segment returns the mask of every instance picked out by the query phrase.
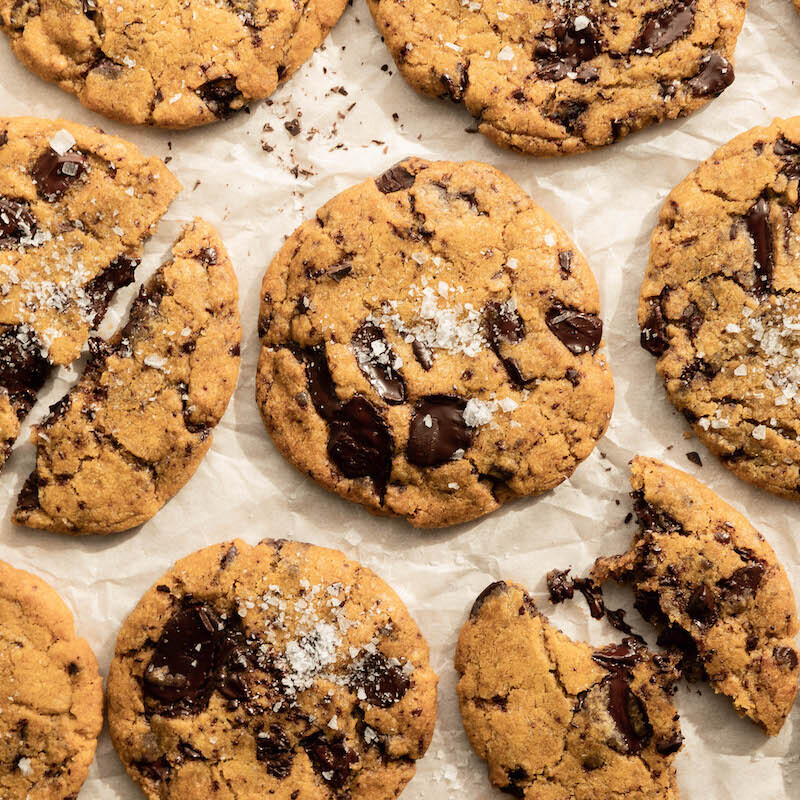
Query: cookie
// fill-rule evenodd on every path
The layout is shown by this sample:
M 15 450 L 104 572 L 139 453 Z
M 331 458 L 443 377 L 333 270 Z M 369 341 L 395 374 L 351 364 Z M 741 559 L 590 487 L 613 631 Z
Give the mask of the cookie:
M 103 689 L 96 659 L 86 641 L 76 636 L 72 614 L 53 589 L 37 577 L 0 561 L 0 738 L 0 796 L 5 800 L 62 800 L 76 797 L 88 774 L 102 725 Z
M 508 500 L 549 490 L 571 475 L 606 430 L 613 404 L 613 384 L 601 347 L 602 327 L 596 283 L 586 261 L 561 228 L 504 174 L 482 163 L 427 162 L 413 157 L 337 195 L 295 231 L 272 262 L 263 281 L 259 331 L 262 347 L 257 376 L 257 399 L 266 427 L 283 456 L 321 485 L 380 514 L 403 516 L 417 527 L 441 526 L 472 519 L 494 510 Z
M 198 218 L 185 229 L 173 248 L 173 257 L 142 287 L 126 323 L 110 341 L 93 340 L 91 357 L 79 381 L 30 435 L 37 449 L 36 466 L 19 495 L 13 521 L 20 525 L 68 534 L 105 534 L 126 530 L 149 520 L 192 476 L 213 442 L 211 433 L 226 409 L 238 376 L 241 333 L 236 278 L 225 248 L 213 228 Z
M 670 659 L 653 655 L 632 639 L 600 648 L 571 640 L 547 621 L 522 586 L 501 581 L 491 585 L 478 597 L 459 636 L 454 666 L 460 675 L 457 691 L 465 731 L 476 754 L 488 762 L 489 778 L 494 785 L 517 799 L 623 797 L 639 800 L 675 800 L 679 797 L 673 760 L 683 741 L 677 715 L 667 690 L 676 676 Z
M 131 283 L 144 243 L 181 187 L 159 158 L 145 157 L 137 148 L 119 138 L 69 122 L 27 118 L 0 118 L 0 468 L 6 462 L 20 429 L 21 422 L 33 406 L 52 365 L 68 365 L 78 357 L 92 329 L 100 323 L 117 288 Z
M 800 214 L 796 213 L 800 199 L 800 117 L 744 132 L 719 150 L 669 194 L 652 237 L 650 263 L 642 285 L 639 307 L 642 346 L 655 356 L 671 402 L 684 414 L 698 437 L 737 476 L 754 485 L 790 499 L 800 499 L 800 368 L 796 357 L 800 343 Z
M 715 691 L 730 697 L 739 713 L 760 725 L 770 736 L 780 732 L 797 694 L 800 666 L 795 638 L 799 630 L 794 598 L 788 578 L 771 547 L 745 518 L 693 477 L 655 460 L 638 457 L 631 463 L 634 506 L 640 527 L 628 553 L 599 559 L 590 574 L 597 585 L 611 578 L 632 583 L 637 609 L 661 630 L 659 643 L 683 652 L 686 668 L 694 668 L 709 680 Z
M 266 539 L 254 547 L 239 540 L 205 548 L 181 560 L 148 591 L 121 629 L 108 679 L 109 724 L 113 743 L 129 774 L 150 800 L 207 800 L 215 798 L 258 800 L 268 797 L 302 800 L 388 800 L 397 796 L 415 773 L 415 761 L 423 756 L 431 740 L 436 716 L 436 676 L 430 667 L 428 646 L 398 595 L 375 574 L 339 552 L 307 544 Z
M 547 156 L 576 153 L 606 145 L 654 123 L 692 113 L 723 92 L 734 81 L 733 52 L 745 15 L 747 0 L 643 0 L 639 2 L 513 0 L 440 4 L 401 0 L 368 0 L 374 19 L 402 75 L 417 91 L 463 104 L 477 121 L 477 129 L 498 145 L 529 154 Z
M 171 0 L 157 4 L 93 0 L 0 0 L 0 23 L 17 58 L 34 73 L 76 96 L 88 108 L 118 121 L 180 129 L 209 123 L 231 115 L 252 100 L 266 98 L 308 59 L 343 13 L 346 0 L 311 0 L 303 4 L 285 0 L 227 0 L 217 3 Z

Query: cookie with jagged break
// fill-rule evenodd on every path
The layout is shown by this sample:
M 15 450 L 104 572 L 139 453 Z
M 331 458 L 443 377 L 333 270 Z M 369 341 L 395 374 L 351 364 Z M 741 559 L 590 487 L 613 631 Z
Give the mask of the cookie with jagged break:
M 613 382 L 604 356 L 598 290 L 588 264 L 560 226 L 506 175 L 483 163 L 431 162 L 412 157 L 334 197 L 291 235 L 268 269 L 263 282 L 259 330 L 262 347 L 256 380 L 257 400 L 266 426 L 280 452 L 297 468 L 325 487 L 377 513 L 399 516 L 420 527 L 444 526 L 476 518 L 513 499 L 546 492 L 571 475 L 605 432 L 613 405 Z
M 235 387 L 238 374 L 241 333 L 236 276 L 224 247 L 213 228 L 198 218 L 186 228 L 174 246 L 172 260 L 162 266 L 142 289 L 133 305 L 128 320 L 109 342 L 94 341 L 92 356 L 76 386 L 52 408 L 50 414 L 30 435 L 37 449 L 36 467 L 19 495 L 12 521 L 30 527 L 71 534 L 105 534 L 125 530 L 147 521 L 191 478 L 212 443 L 212 431 L 223 415 Z
M 539 613 L 532 599 L 520 585 L 501 581 L 488 586 L 475 602 L 459 636 L 454 666 L 460 675 L 457 690 L 465 731 L 476 754 L 488 762 L 490 781 L 507 794 L 526 800 L 557 798 L 623 797 L 639 800 L 677 800 L 679 796 L 673 760 L 683 741 L 677 715 L 668 690 L 677 678 L 674 659 L 650 653 L 633 639 L 599 648 L 571 640 Z
M 119 138 L 68 121 L 21 118 L 0 118 L 0 467 L 4 464 L 19 433 L 21 421 L 31 409 L 52 365 L 67 365 L 78 358 L 92 330 L 100 323 L 117 288 L 131 283 L 144 243 L 181 187 L 160 159 L 144 156 L 135 146 Z
M 629 551 L 622 555 L 598 559 L 590 575 L 597 585 L 610 578 L 631 583 L 639 611 L 661 630 L 659 643 L 683 652 L 684 668 L 704 674 L 717 692 L 730 697 L 739 713 L 753 720 L 771 736 L 780 732 L 797 694 L 800 664 L 796 642 L 798 623 L 793 592 L 785 572 L 771 547 L 744 517 L 691 476 L 655 460 L 638 457 L 631 463 L 634 506 L 640 527 Z

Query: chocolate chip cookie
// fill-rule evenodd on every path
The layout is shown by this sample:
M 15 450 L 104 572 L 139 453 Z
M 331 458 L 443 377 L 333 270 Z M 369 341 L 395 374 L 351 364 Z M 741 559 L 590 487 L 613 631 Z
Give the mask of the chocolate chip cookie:
M 683 741 L 676 711 L 667 692 L 676 676 L 670 658 L 652 654 L 632 639 L 600 648 L 570 640 L 539 613 L 532 598 L 516 583 L 497 582 L 489 586 L 477 599 L 459 636 L 455 664 L 460 676 L 457 690 L 465 731 L 476 754 L 488 762 L 490 782 L 516 798 L 598 798 L 625 797 L 640 800 L 677 800 L 678 794 L 673 760 Z
M 149 800 L 204 800 L 235 797 L 242 800 L 267 798 L 386 800 L 396 797 L 415 773 L 415 761 L 424 755 L 432 736 L 436 713 L 436 676 L 430 667 L 428 646 L 398 595 L 373 573 L 339 552 L 301 543 L 265 539 L 255 547 L 238 540 L 203 549 L 178 562 L 143 598 L 121 629 L 108 680 L 109 725 L 114 745 L 127 770 Z
M 756 722 L 770 735 L 778 734 L 790 711 L 797 692 L 800 667 L 795 637 L 799 631 L 794 598 L 788 578 L 771 547 L 746 519 L 694 478 L 655 460 L 638 457 L 631 463 L 634 507 L 640 526 L 629 551 L 622 555 L 598 559 L 590 575 L 597 585 L 610 578 L 632 583 L 637 609 L 660 629 L 659 644 L 683 653 L 684 669 L 695 670 L 709 680 L 716 692 L 730 696 L 738 712 Z
M 482 163 L 427 162 L 413 157 L 336 196 L 293 233 L 270 266 L 263 282 L 259 332 L 262 348 L 257 377 L 257 397 L 267 429 L 285 458 L 322 485 L 378 514 L 401 515 L 419 527 L 441 526 L 471 519 L 496 509 L 507 500 L 550 490 L 571 474 L 606 430 L 613 404 L 613 384 L 601 347 L 602 329 L 597 288 L 587 263 L 563 230 L 505 175 Z
M 5 800 L 59 800 L 76 797 L 88 774 L 102 725 L 103 689 L 97 662 L 87 642 L 75 634 L 72 614 L 53 589 L 37 577 L 0 561 L 0 796 Z
M 642 346 L 655 356 L 671 402 L 686 416 L 696 434 L 737 476 L 757 486 L 789 499 L 800 499 L 800 307 L 800 117 L 745 132 L 717 151 L 668 196 L 652 238 L 650 262 L 641 290 L 639 310 Z
M 92 340 L 92 355 L 78 383 L 34 430 L 30 436 L 37 449 L 36 467 L 21 490 L 12 520 L 19 525 L 70 534 L 105 534 L 125 530 L 147 521 L 190 479 L 213 442 L 211 432 L 221 418 L 233 392 L 238 375 L 241 332 L 236 277 L 222 242 L 208 224 L 198 218 L 185 229 L 173 248 L 173 256 L 140 291 L 126 323 L 110 341 Z
M 500 146 L 536 155 L 570 154 L 602 146 L 654 123 L 692 113 L 723 92 L 734 81 L 733 52 L 745 16 L 746 0 L 647 0 L 612 2 L 608 0 L 513 0 L 501 3 L 474 1 L 444 5 L 402 0 L 368 0 L 374 19 L 401 73 L 417 91 L 463 104 L 477 120 L 478 130 Z
M 169 0 L 157 4 L 142 2 L 119 3 L 115 0 L 0 0 L 0 25 L 9 38 L 13 52 L 26 67 L 45 80 L 55 82 L 94 111 L 122 122 L 183 129 L 224 119 L 253 100 L 267 97 L 308 59 L 339 18 L 346 5 L 345 0 L 310 0 L 301 4 L 288 0 L 222 0 L 213 4 L 196 0 Z
M 0 118 L 0 468 L 5 462 L 20 431 L 20 423 L 32 407 L 52 365 L 68 365 L 78 357 L 92 329 L 100 323 L 117 288 L 132 282 L 143 244 L 181 187 L 160 159 L 143 156 L 136 147 L 118 138 L 70 122 L 25 118 Z

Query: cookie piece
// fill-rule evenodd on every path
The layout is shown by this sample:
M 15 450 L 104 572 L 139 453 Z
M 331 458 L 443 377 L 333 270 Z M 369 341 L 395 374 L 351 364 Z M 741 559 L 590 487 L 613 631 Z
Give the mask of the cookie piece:
M 323 486 L 380 514 L 404 516 L 415 526 L 434 527 L 473 519 L 514 498 L 548 491 L 573 473 L 606 430 L 613 404 L 613 384 L 601 347 L 602 326 L 596 282 L 586 262 L 562 229 L 504 174 L 482 163 L 429 162 L 413 157 L 333 198 L 294 232 L 270 265 L 263 282 L 259 332 L 262 348 L 257 377 L 257 400 L 266 426 L 280 452 L 292 463 Z
M 747 0 L 644 0 L 640 2 L 610 3 L 605 0 L 573 0 L 555 3 L 542 0 L 508 0 L 501 2 L 431 4 L 401 0 L 368 0 L 374 19 L 401 73 L 417 91 L 463 104 L 477 120 L 477 129 L 498 145 L 526 153 L 547 156 L 575 153 L 606 145 L 654 123 L 692 113 L 723 92 L 734 80 L 733 53 L 745 16 Z
M 69 122 L 27 118 L 0 118 L 0 469 L 7 459 L 20 430 L 20 423 L 33 406 L 52 365 L 68 365 L 78 357 L 92 329 L 100 323 L 117 288 L 131 283 L 141 255 L 142 244 L 155 230 L 157 223 L 181 187 L 159 158 L 145 157 L 136 147 L 119 138 Z
M 477 599 L 459 636 L 454 666 L 461 676 L 457 688 L 464 728 L 476 754 L 488 762 L 490 781 L 501 790 L 517 798 L 555 798 L 624 797 L 639 800 L 675 800 L 679 797 L 673 762 L 675 753 L 683 746 L 678 717 L 667 690 L 676 676 L 670 659 L 652 655 L 632 639 L 598 649 L 569 639 L 538 612 L 533 600 L 519 584 L 500 581 L 489 586 Z
M 37 464 L 21 491 L 12 520 L 20 525 L 68 534 L 104 534 L 126 530 L 147 521 L 190 479 L 212 443 L 211 432 L 223 415 L 235 387 L 238 374 L 241 333 L 236 278 L 225 248 L 212 227 L 197 218 L 174 244 L 172 261 L 162 266 L 141 290 L 131 309 L 128 321 L 108 343 L 94 339 L 92 356 L 76 386 L 51 409 L 51 413 L 30 435 L 37 448 Z
M 121 4 L 111 0 L 0 0 L 0 23 L 17 58 L 31 71 L 74 95 L 91 110 L 122 122 L 172 128 L 186 128 L 212 122 L 231 115 L 252 100 L 266 98 L 310 57 L 343 12 L 347 0 L 311 0 L 302 4 L 286 0 L 227 0 L 217 3 L 175 0 L 155 4 L 139 2 Z
M 121 629 L 108 679 L 109 724 L 113 742 L 127 770 L 149 800 L 203 800 L 234 797 L 249 800 L 271 797 L 323 800 L 330 798 L 385 800 L 396 797 L 415 773 L 415 761 L 424 755 L 432 736 L 436 713 L 436 676 L 430 667 L 428 646 L 398 595 L 373 572 L 336 551 L 307 544 L 267 539 L 253 547 L 240 540 L 205 548 L 179 561 L 143 598 Z
M 670 401 L 686 416 L 698 438 L 741 479 L 789 499 L 800 499 L 800 367 L 796 356 L 800 343 L 800 214 L 796 214 L 800 197 L 800 117 L 744 132 L 715 153 L 671 193 L 664 206 L 652 238 L 650 264 L 642 285 L 639 308 L 642 346 L 658 358 L 658 371 L 664 380 Z
M 88 774 L 102 725 L 103 689 L 96 659 L 86 640 L 76 637 L 72 614 L 54 590 L 35 576 L 0 561 L 0 747 L 0 796 L 5 800 L 62 800 L 76 797 Z
M 730 697 L 739 713 L 753 720 L 770 735 L 778 734 L 790 711 L 797 692 L 800 667 L 795 637 L 799 631 L 794 598 L 788 578 L 771 547 L 744 517 L 691 476 L 655 460 L 638 457 L 631 462 L 634 506 L 641 530 L 635 534 L 630 550 L 623 555 L 598 559 L 590 575 L 598 585 L 611 578 L 632 583 L 638 611 L 661 629 L 660 643 L 683 651 L 688 668 L 696 666 L 708 679 L 716 692 Z

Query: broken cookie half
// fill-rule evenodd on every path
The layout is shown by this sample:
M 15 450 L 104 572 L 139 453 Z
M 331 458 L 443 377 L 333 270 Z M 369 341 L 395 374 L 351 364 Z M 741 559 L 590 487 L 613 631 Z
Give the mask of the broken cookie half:
M 800 666 L 795 638 L 799 630 L 795 601 L 786 573 L 771 547 L 744 517 L 696 479 L 657 460 L 637 456 L 632 463 L 633 498 L 640 529 L 634 536 L 630 550 L 622 555 L 598 559 L 589 576 L 597 586 L 609 579 L 632 584 L 638 611 L 660 630 L 659 644 L 682 654 L 683 669 L 707 678 L 716 692 L 730 697 L 739 713 L 751 719 L 772 736 L 780 732 L 797 694 Z
M 569 639 L 543 616 L 522 586 L 500 581 L 489 586 L 477 599 L 460 634 L 454 665 L 461 676 L 457 689 L 464 727 L 474 751 L 488 763 L 490 780 L 503 791 L 517 798 L 635 797 L 639 800 L 675 800 L 679 797 L 673 761 L 683 739 L 669 689 L 678 676 L 674 657 L 652 654 L 632 639 L 600 648 Z
M 221 419 L 236 385 L 241 335 L 236 277 L 226 250 L 213 228 L 198 218 L 186 228 L 174 246 L 172 260 L 162 266 L 141 290 L 133 305 L 127 323 L 107 342 L 94 340 L 93 353 L 78 383 L 51 410 L 49 415 L 30 437 L 38 449 L 36 467 L 23 487 L 12 520 L 29 527 L 70 534 L 105 534 L 126 530 L 149 520 L 191 478 L 212 443 L 211 431 Z

